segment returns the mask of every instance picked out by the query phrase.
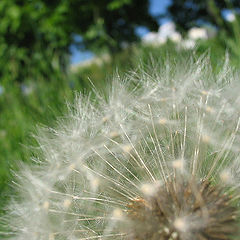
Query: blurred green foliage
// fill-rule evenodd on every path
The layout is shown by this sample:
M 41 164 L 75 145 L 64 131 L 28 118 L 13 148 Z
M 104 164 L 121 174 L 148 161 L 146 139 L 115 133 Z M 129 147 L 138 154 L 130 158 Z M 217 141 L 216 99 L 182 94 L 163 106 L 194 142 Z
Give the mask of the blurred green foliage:
M 74 29 L 74 33 L 82 36 L 82 41 L 78 42 L 80 47 L 86 47 L 95 52 L 109 51 L 112 53 L 122 49 L 129 43 L 133 42 L 139 39 L 136 33 L 136 27 L 140 26 L 144 26 L 151 30 L 158 30 L 158 25 L 155 19 L 149 14 L 149 0 L 97 0 L 93 0 L 89 1 L 85 0 L 69 0 L 70 27 L 71 25 Z
M 1 20 L 0 25 L 0 78 L 2 83 L 5 84 L 15 81 L 21 82 L 31 80 L 50 80 L 63 72 L 67 64 L 68 47 L 71 42 L 71 35 L 65 24 L 65 17 L 66 9 L 64 4 L 62 4 L 53 9 L 40 0 L 33 1 L 29 0 L 2 0 L 0 3 L 0 16 Z
M 81 48 L 87 48 L 96 51 L 105 51 L 109 50 L 114 51 L 120 50 L 126 43 L 137 40 L 135 29 L 137 25 L 150 27 L 152 29 L 157 29 L 157 22 L 148 14 L 148 0 L 102 0 L 104 1 L 95 0 L 89 1 L 83 0 L 0 0 L 0 16 L 1 20 L 0 25 L 0 76 L 1 82 L 17 81 L 21 82 L 31 80 L 51 80 L 57 77 L 66 71 L 69 61 L 69 48 L 72 44 L 76 44 Z M 81 40 L 77 41 L 77 36 L 81 36 Z

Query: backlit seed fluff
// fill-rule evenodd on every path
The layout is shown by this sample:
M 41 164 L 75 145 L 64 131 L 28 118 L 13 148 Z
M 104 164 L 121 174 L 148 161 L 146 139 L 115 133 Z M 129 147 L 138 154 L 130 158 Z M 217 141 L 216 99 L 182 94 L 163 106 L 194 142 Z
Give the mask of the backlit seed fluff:
M 7 215 L 2 218 L 2 222 L 6 224 L 10 239 L 19 240 L 86 240 L 91 239 L 130 240 L 218 240 L 239 239 L 240 179 L 240 137 L 239 132 L 240 88 L 238 75 L 233 72 L 226 63 L 219 74 L 212 74 L 208 58 L 203 57 L 197 60 L 190 58 L 178 63 L 172 61 L 153 67 L 151 71 L 146 70 L 131 74 L 122 79 L 116 78 L 109 89 L 107 97 L 96 93 L 95 100 L 79 95 L 65 118 L 60 119 L 56 129 L 42 129 L 36 137 L 39 143 L 40 149 L 32 166 L 24 166 L 18 177 L 18 189 L 19 193 L 9 206 Z

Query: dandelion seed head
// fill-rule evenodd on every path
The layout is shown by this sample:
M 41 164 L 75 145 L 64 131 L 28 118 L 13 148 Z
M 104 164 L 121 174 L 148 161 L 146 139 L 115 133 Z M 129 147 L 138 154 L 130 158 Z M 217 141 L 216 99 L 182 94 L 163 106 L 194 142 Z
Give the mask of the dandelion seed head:
M 197 60 L 192 58 L 184 62 L 184 67 L 174 62 L 162 64 L 149 72 L 142 71 L 128 75 L 120 81 L 118 76 L 113 82 L 107 97 L 96 94 L 97 103 L 92 102 L 89 97 L 78 95 L 66 118 L 60 119 L 56 129 L 47 128 L 39 130 L 37 137 L 39 148 L 35 162 L 32 166 L 23 166 L 22 171 L 16 174 L 18 195 L 9 205 L 7 215 L 3 218 L 8 228 L 12 230 L 10 234 L 13 240 L 29 239 L 34 240 L 89 239 L 116 240 L 154 240 L 158 239 L 171 240 L 203 240 L 239 238 L 238 224 L 239 220 L 239 146 L 240 142 L 239 87 L 238 78 L 225 66 L 217 76 L 213 76 L 208 59 L 203 57 Z

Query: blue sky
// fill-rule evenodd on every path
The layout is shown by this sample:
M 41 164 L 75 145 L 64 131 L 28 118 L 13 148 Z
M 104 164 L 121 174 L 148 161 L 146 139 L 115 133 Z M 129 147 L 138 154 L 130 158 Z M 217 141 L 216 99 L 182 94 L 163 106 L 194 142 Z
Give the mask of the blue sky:
M 169 4 L 171 0 L 150 0 L 150 13 L 154 16 L 161 14 L 166 12 L 166 9 Z M 94 55 L 89 51 L 81 52 L 76 49 L 77 48 L 72 48 L 72 52 L 71 63 L 75 64 L 82 61 L 92 58 Z M 137 31 L 137 33 L 141 36 L 147 33 L 148 32 L 147 29 L 143 28 L 138 28 Z M 167 19 L 163 19 L 162 22 L 164 22 L 168 21 Z
M 169 0 L 150 0 L 150 13 L 154 16 L 159 14 L 160 13 L 165 13 L 167 7 L 171 1 Z

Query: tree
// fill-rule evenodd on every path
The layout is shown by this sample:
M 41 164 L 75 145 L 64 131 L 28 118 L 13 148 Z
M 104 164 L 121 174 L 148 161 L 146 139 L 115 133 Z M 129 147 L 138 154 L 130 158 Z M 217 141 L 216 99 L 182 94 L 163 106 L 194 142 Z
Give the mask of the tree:
M 214 26 L 219 29 L 226 30 L 224 31 L 229 31 L 228 24 L 222 15 L 222 11 L 229 8 L 238 9 L 240 8 L 240 0 L 172 0 L 172 1 L 168 8 L 168 15 L 176 24 L 179 30 L 183 32 L 194 26 L 198 26 L 203 24 L 210 24 Z
M 36 79 L 49 78 L 54 75 L 55 78 L 60 68 L 61 70 L 65 69 L 66 63 L 66 54 L 68 51 L 68 47 L 71 42 L 71 34 L 66 27 L 65 20 L 65 15 L 67 10 L 66 3 L 59 5 L 53 10 L 50 4 L 46 5 L 44 1 L 38 0 L 33 1 L 29 0 L 2 0 L 0 3 L 0 15 L 1 19 L 0 26 L 0 52 L 1 56 L 0 63 L 0 76 L 2 82 L 8 82 L 12 80 L 16 80 L 19 82 L 25 81 L 29 79 Z
M 95 51 L 102 48 L 113 51 L 121 49 L 124 45 L 124 44 L 138 40 L 135 31 L 137 26 L 145 26 L 152 30 L 157 30 L 158 26 L 157 22 L 149 14 L 149 4 L 148 0 L 111 0 L 113 1 L 105 0 L 94 0 L 90 1 L 84 0 L 69 0 L 69 19 L 71 20 L 70 25 L 73 26 L 73 31 L 83 37 L 83 40 L 80 46 L 89 48 Z
M 64 72 L 68 63 L 69 48 L 72 44 L 76 44 L 83 49 L 90 49 L 94 51 L 107 50 L 113 52 L 119 50 L 127 43 L 134 41 L 138 39 L 135 33 L 136 26 L 145 26 L 153 30 L 158 28 L 157 22 L 149 15 L 148 8 L 149 4 L 148 0 L 50 0 L 0 0 L 0 52 L 1 56 L 0 65 L 0 75 L 1 81 L 8 81 L 11 79 L 19 81 L 24 81 L 28 79 L 50 79 L 52 75 L 55 79 L 58 72 Z M 75 36 L 81 36 L 82 40 L 77 42 Z

